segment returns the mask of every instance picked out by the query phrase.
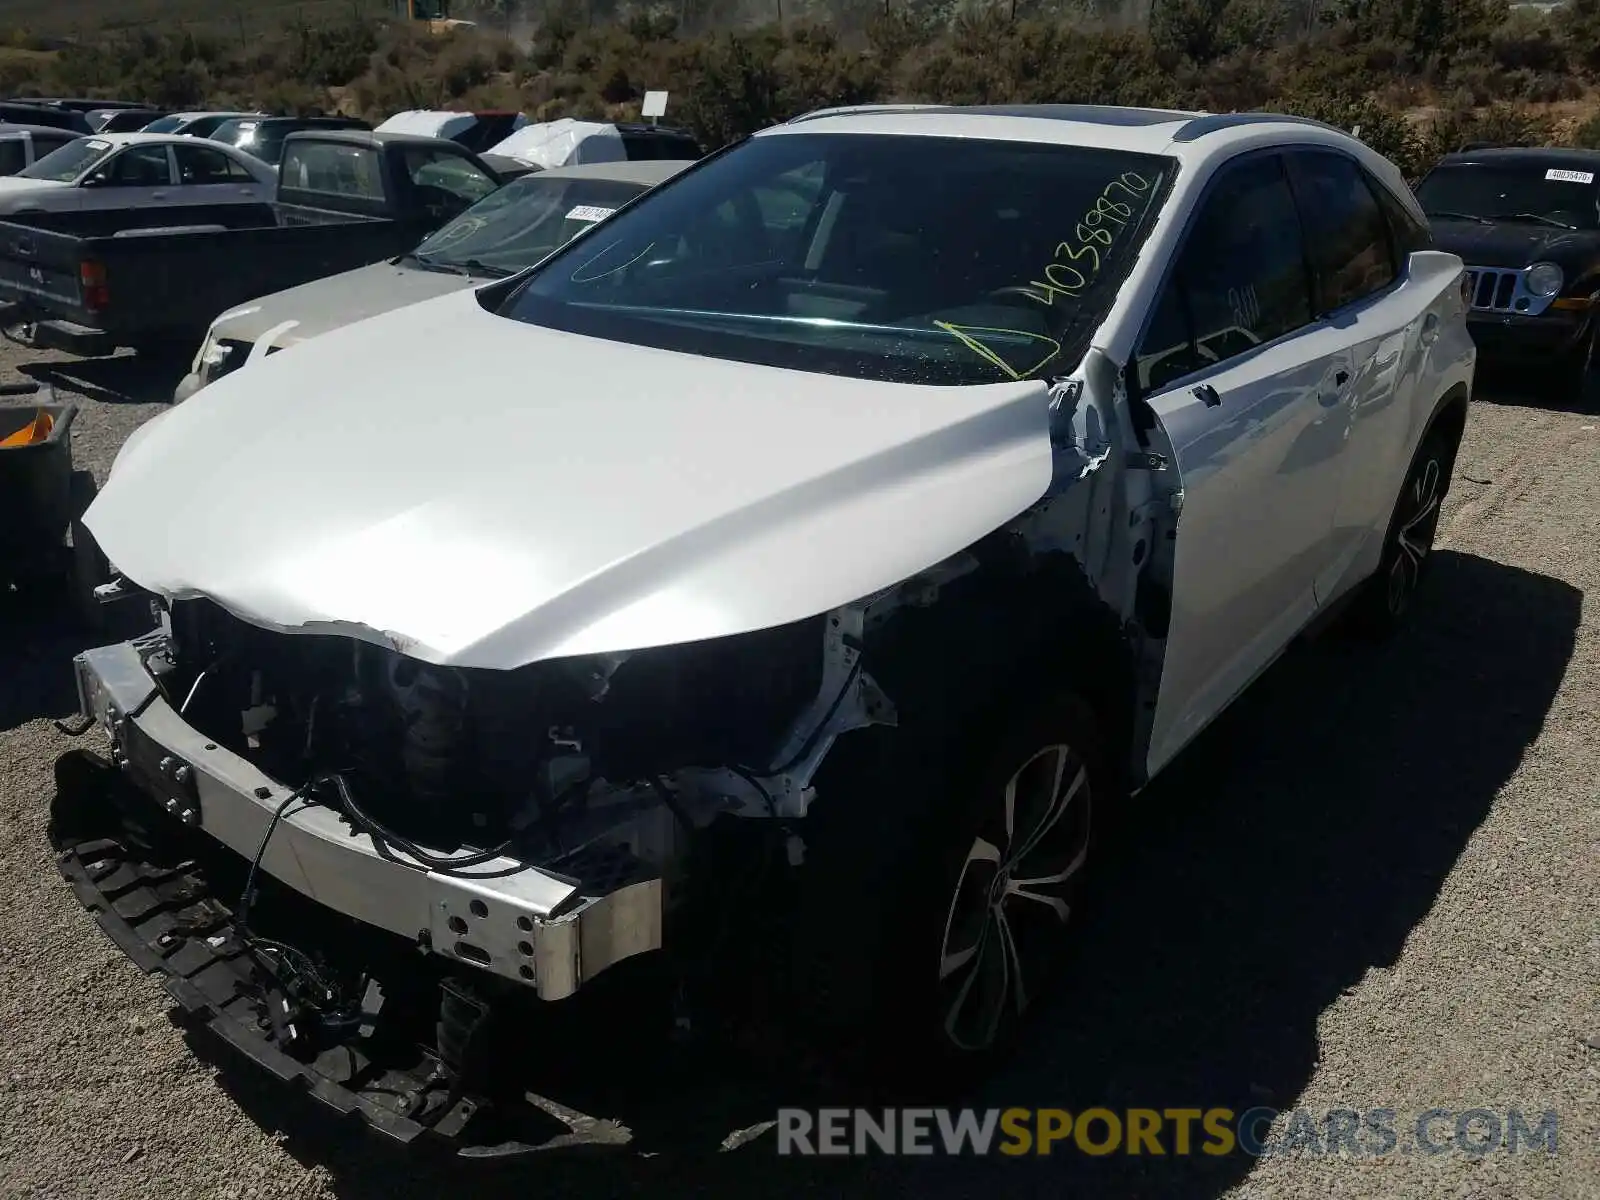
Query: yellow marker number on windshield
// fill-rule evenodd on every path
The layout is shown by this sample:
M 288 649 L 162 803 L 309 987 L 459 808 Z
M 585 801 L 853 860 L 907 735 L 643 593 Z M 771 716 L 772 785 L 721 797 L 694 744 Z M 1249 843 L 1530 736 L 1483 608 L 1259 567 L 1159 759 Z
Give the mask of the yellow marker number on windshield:
M 996 367 L 1011 379 L 1020 381 L 1043 367 L 1060 353 L 1061 345 L 1055 339 L 1033 332 L 995 327 L 963 326 L 941 321 L 934 321 L 936 326 L 958 339 L 976 354 Z M 984 333 L 993 334 L 1044 344 L 1049 350 L 1037 362 L 1023 370 L 1015 369 L 977 336 Z
M 1149 191 L 1151 184 L 1136 172 L 1127 172 L 1108 184 L 1073 230 L 1077 242 L 1063 241 L 1056 246 L 1053 261 L 1044 268 L 1044 280 L 1032 280 L 1018 290 L 1043 305 L 1052 306 L 1058 294 L 1076 300 L 1098 272 L 1101 264 L 1101 249 L 1110 246 L 1133 212 L 1131 204 L 1111 198 L 1113 191 L 1118 189 L 1135 198 Z M 1087 269 L 1076 265 L 1088 259 Z
M 1129 171 L 1107 184 L 1093 206 L 1074 227 L 1075 241 L 1062 241 L 1056 245 L 1053 258 L 1043 270 L 1043 280 L 1030 280 L 1028 284 L 1000 290 L 1015 291 L 1049 308 L 1058 294 L 1076 300 L 1101 269 L 1101 249 L 1110 246 L 1131 215 L 1131 205 L 1111 198 L 1117 188 L 1134 199 L 1144 196 L 1152 184 L 1137 173 Z M 1061 343 L 1039 333 L 995 327 L 962 326 L 935 320 L 934 325 L 961 341 L 966 347 L 1014 380 L 1021 380 L 1038 371 L 1060 354 Z M 982 333 L 1047 344 L 1050 351 L 1028 368 L 1019 371 L 983 341 Z

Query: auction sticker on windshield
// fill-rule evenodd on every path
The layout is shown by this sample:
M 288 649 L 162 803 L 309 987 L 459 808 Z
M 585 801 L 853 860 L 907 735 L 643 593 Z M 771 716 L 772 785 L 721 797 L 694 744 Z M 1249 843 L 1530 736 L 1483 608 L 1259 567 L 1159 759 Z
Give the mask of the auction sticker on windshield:
M 1545 174 L 1545 180 L 1550 181 L 1558 181 L 1590 184 L 1594 182 L 1595 174 L 1591 172 L 1562 169 L 1548 169 Z
M 580 205 L 572 208 L 566 215 L 566 219 L 592 222 L 596 222 L 604 219 L 616 211 L 614 208 Z

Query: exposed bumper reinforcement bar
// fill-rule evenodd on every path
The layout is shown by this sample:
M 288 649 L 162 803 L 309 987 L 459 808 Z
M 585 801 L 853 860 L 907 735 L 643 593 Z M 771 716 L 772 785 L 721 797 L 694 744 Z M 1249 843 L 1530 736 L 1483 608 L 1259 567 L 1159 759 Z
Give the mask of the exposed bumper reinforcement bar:
M 105 729 L 111 740 L 113 761 L 166 812 L 249 861 L 267 841 L 259 869 L 307 898 L 345 916 L 406 938 L 437 954 L 520 983 L 548 1001 L 570 997 L 586 981 L 621 960 L 662 947 L 662 886 L 659 874 L 623 850 L 599 846 L 559 862 L 560 873 L 505 858 L 449 874 L 429 869 L 396 849 L 379 846 L 332 808 L 291 800 L 291 789 L 189 726 L 158 690 L 135 642 L 88 650 L 75 659 L 81 711 Z

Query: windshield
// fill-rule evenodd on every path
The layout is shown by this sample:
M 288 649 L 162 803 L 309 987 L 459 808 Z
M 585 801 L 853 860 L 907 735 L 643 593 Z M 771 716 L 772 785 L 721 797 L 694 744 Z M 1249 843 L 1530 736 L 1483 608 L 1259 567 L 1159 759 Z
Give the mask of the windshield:
M 503 316 L 601 338 L 755 363 L 883 380 L 963 385 L 1045 376 L 1072 369 L 1125 274 L 1172 166 L 1168 159 L 1074 146 L 896 135 L 785 133 L 757 137 L 675 179 L 551 257 L 505 304 Z
M 171 115 L 156 119 L 144 127 L 143 131 L 150 133 L 170 133 L 179 130 L 189 118 L 180 115 Z
M 647 185 L 613 180 L 558 178 L 534 175 L 523 177 L 491 193 L 421 243 L 412 257 L 424 264 L 484 270 L 487 274 L 510 275 L 529 267 L 647 189 Z
M 17 173 L 17 177 L 66 183 L 73 182 L 110 153 L 113 147 L 110 142 L 96 138 L 81 138 L 63 146 L 39 159 L 30 166 Z
M 1587 169 L 1552 168 L 1541 165 L 1498 166 L 1483 164 L 1463 164 L 1437 167 L 1417 186 L 1417 195 L 1427 215 L 1447 219 L 1475 219 L 1593 229 L 1597 227 L 1596 173 Z

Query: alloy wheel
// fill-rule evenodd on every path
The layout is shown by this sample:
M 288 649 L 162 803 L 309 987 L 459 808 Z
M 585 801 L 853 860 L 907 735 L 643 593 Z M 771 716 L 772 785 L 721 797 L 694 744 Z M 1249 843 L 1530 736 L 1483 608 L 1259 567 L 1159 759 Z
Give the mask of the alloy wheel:
M 1419 581 L 1424 564 L 1432 549 L 1438 523 L 1443 471 L 1437 454 L 1429 451 L 1412 472 L 1404 493 L 1405 506 L 1395 537 L 1395 547 L 1386 588 L 1387 607 L 1391 616 L 1398 617 L 1404 613 Z
M 962 865 L 947 912 L 938 971 L 942 1027 L 950 1044 L 963 1051 L 984 1051 L 998 1044 L 1007 1025 L 1027 1010 L 1071 915 L 1069 898 L 1086 861 L 1089 842 L 1091 789 L 1086 761 L 1065 743 L 1044 746 L 1017 769 L 987 812 Z

